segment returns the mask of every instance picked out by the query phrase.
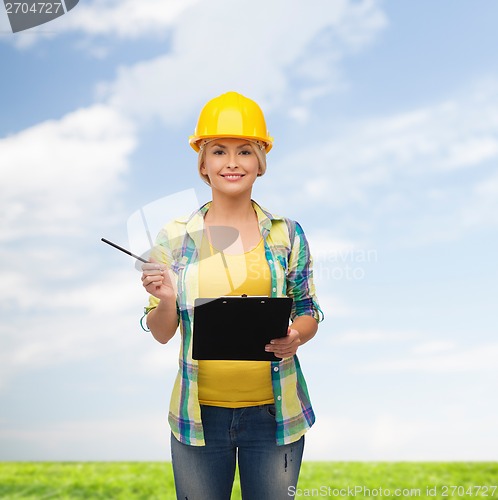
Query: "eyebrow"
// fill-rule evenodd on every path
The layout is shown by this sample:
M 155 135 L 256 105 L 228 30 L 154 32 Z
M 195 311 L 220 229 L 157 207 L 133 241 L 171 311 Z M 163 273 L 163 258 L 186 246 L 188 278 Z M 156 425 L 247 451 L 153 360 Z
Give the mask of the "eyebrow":
M 223 149 L 227 149 L 225 148 L 227 147 L 219 143 L 213 143 L 212 147 L 219 147 Z M 250 146 L 250 143 L 248 142 L 246 143 L 241 145 L 236 148 L 239 149 L 240 149 L 247 146 Z

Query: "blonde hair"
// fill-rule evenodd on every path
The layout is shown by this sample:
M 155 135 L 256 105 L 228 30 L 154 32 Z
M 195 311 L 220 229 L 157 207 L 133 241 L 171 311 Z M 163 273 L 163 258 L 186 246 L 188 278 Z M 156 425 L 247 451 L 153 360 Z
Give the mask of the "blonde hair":
M 266 153 L 263 142 L 255 140 L 247 139 L 253 151 L 258 159 L 260 173 L 258 173 L 258 177 L 264 175 L 266 171 Z M 210 142 L 218 138 L 212 138 L 202 141 L 199 145 L 200 147 L 198 157 L 198 172 L 201 178 L 206 184 L 210 186 L 210 184 L 208 176 L 201 173 L 201 167 L 204 162 L 205 158 L 205 146 Z

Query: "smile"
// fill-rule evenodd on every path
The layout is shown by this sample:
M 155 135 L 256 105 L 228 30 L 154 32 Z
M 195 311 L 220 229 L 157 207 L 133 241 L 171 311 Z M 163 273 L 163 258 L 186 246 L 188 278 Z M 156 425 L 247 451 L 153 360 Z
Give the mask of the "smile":
M 226 174 L 221 176 L 228 180 L 237 180 L 242 178 L 244 176 L 241 174 Z

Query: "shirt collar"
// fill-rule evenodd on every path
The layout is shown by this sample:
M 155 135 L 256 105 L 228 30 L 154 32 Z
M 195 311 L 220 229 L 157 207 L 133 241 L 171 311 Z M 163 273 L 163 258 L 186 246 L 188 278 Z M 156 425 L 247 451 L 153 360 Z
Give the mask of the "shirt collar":
M 186 231 L 193 240 L 196 247 L 200 248 L 204 227 L 204 217 L 212 203 L 211 200 L 203 205 L 186 219 L 176 219 L 180 222 L 186 223 Z M 284 218 L 273 214 L 261 206 L 253 200 L 251 200 L 252 205 L 256 213 L 260 230 L 264 238 L 266 238 L 271 229 L 272 224 L 274 220 L 281 220 Z

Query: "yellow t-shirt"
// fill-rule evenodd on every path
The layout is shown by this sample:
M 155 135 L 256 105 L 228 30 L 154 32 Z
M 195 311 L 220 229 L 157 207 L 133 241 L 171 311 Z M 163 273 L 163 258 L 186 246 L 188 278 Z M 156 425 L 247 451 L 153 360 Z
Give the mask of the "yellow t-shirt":
M 270 362 L 262 361 L 239 361 L 199 360 L 198 387 L 200 404 L 233 408 L 272 403 L 274 401 L 271 378 Z M 248 252 L 236 255 L 222 254 L 214 249 L 205 238 L 202 243 L 199 270 L 199 292 L 201 297 L 216 297 L 224 295 L 270 295 L 271 280 L 269 267 L 265 257 L 263 238 L 256 247 Z

